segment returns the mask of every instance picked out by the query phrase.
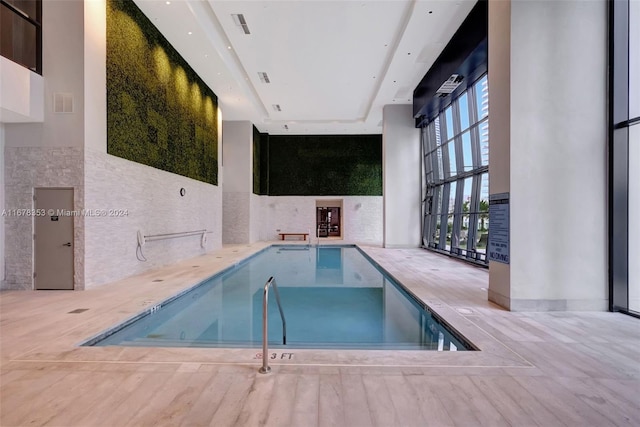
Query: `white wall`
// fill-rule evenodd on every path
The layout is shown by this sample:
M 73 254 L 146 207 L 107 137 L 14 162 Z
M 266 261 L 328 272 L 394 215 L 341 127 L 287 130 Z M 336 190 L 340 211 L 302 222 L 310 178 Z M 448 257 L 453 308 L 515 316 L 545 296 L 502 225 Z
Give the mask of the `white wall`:
M 384 247 L 419 247 L 421 240 L 421 201 L 423 196 L 421 192 L 421 179 L 420 138 L 419 129 L 416 129 L 411 105 L 386 105 L 383 109 L 383 184 L 384 206 Z
M 278 232 L 306 232 L 311 231 L 311 235 L 315 237 L 316 219 L 316 201 L 321 200 L 343 200 L 343 208 L 341 212 L 343 227 L 342 231 L 343 243 L 356 243 L 380 246 L 383 242 L 383 201 L 381 196 L 268 196 L 265 201 L 266 207 L 262 217 L 266 218 L 265 236 L 262 240 L 279 240 Z
M 125 214 L 107 217 L 85 217 L 85 259 L 86 287 L 107 283 L 160 266 L 207 253 L 222 246 L 221 210 L 222 198 L 220 187 L 163 171 L 93 150 L 86 150 L 85 155 L 85 209 L 125 210 Z M 203 229 L 209 230 L 205 247 L 201 247 L 201 236 L 182 237 L 168 240 L 148 241 L 140 250 L 137 245 L 137 231 L 147 236 L 151 235 L 192 231 Z M 186 189 L 185 197 L 180 195 L 180 188 Z M 139 260 L 143 257 L 147 258 L 146 262 Z
M 74 209 L 82 209 L 84 204 L 83 161 L 82 147 L 84 142 L 84 119 L 83 38 L 84 16 L 83 2 L 43 2 L 43 27 L 47 32 L 43 40 L 44 117 L 43 123 L 17 123 L 5 124 L 5 207 L 9 209 L 33 209 L 33 188 L 38 187 L 70 187 L 74 189 Z M 33 218 L 12 216 L 5 218 L 5 239 L 12 244 L 5 246 L 6 280 L 3 287 L 14 289 L 33 289 Z M 82 265 L 84 257 L 84 217 L 74 217 L 74 280 L 76 289 L 84 288 L 84 270 Z M 74 109 L 72 113 L 63 114 L 53 113 L 53 94 L 58 92 L 71 93 L 74 98 Z
M 101 209 L 125 211 L 125 216 L 99 217 L 85 217 L 85 261 L 86 287 L 96 286 L 218 249 L 222 246 L 222 193 L 220 185 L 216 186 L 157 169 L 107 154 L 106 115 L 106 8 L 104 0 L 85 1 L 84 25 L 86 29 L 83 48 L 85 56 L 83 68 L 85 74 L 84 87 L 87 99 L 92 101 L 86 103 L 84 136 L 85 144 L 84 158 L 85 208 L 89 210 Z M 140 249 L 137 244 L 137 232 L 148 235 L 183 232 L 208 229 L 206 244 L 201 248 L 201 235 L 164 240 L 149 241 Z M 223 182 L 222 169 L 219 167 L 218 182 Z M 185 196 L 180 196 L 180 188 L 187 190 Z M 218 148 L 219 159 L 221 150 L 221 142 Z
M 84 144 L 87 149 L 96 150 L 102 153 L 106 153 L 107 140 L 106 131 L 107 127 L 106 106 L 106 0 L 89 0 L 84 2 L 85 13 L 84 18 L 84 71 L 84 89 L 90 102 L 86 102 L 84 106 Z
M 261 196 L 252 193 L 250 196 L 250 234 L 249 239 L 250 243 L 255 243 L 253 242 L 268 240 L 267 233 L 267 222 L 265 217 L 267 196 Z
M 44 81 L 43 77 L 16 63 L 3 57 L 0 57 L 0 122 L 42 122 L 44 119 Z
M 44 1 L 42 5 L 43 28 L 47 35 L 43 37 L 44 118 L 43 124 L 12 124 L 7 126 L 6 143 L 8 147 L 23 146 L 64 147 L 83 147 L 84 140 L 84 6 L 82 1 Z M 73 113 L 53 113 L 53 93 L 67 93 L 73 95 Z
M 493 20 L 491 27 L 489 51 L 495 50 L 490 57 L 489 74 L 491 143 L 504 144 L 503 138 L 509 135 L 509 186 L 503 186 L 506 179 L 494 180 L 495 165 L 501 163 L 499 158 L 490 157 L 491 193 L 495 194 L 505 188 L 510 190 L 510 240 L 509 305 L 512 310 L 607 310 L 607 189 L 606 185 L 607 95 L 607 3 L 603 0 L 589 2 L 510 2 L 510 14 L 504 14 L 501 19 L 510 20 L 510 47 L 507 55 L 504 45 L 494 39 L 506 30 Z M 495 291 L 494 273 L 503 276 L 505 266 L 490 262 L 490 290 Z M 498 81 L 498 76 L 490 74 L 506 65 L 507 56 L 510 69 L 508 80 Z M 491 2 L 490 17 L 508 10 L 507 5 Z M 505 289 L 499 286 L 500 295 Z

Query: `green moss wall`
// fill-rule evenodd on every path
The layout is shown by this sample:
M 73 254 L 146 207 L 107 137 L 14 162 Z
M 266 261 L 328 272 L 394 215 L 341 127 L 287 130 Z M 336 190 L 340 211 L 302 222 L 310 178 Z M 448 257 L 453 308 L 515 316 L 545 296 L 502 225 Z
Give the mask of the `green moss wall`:
M 253 181 L 253 194 L 261 194 L 261 161 L 260 163 L 261 155 L 261 146 L 260 139 L 261 135 L 258 129 L 254 125 L 253 128 Z
M 368 195 L 377 196 L 382 195 L 382 135 L 376 135 L 271 135 L 268 139 L 268 194 L 273 196 L 288 195 Z
M 216 185 L 218 172 L 218 118 L 217 97 L 190 67 L 131 0 L 107 0 L 107 152 L 119 157 Z

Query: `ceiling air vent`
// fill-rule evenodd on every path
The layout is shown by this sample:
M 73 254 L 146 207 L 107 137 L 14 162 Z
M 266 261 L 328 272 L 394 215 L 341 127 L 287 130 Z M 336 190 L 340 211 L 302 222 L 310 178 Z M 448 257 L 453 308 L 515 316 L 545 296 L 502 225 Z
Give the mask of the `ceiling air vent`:
M 457 74 L 453 74 L 444 82 L 436 92 L 438 94 L 442 96 L 442 94 L 447 95 L 453 92 L 462 82 L 464 78 L 463 76 Z
M 244 33 L 245 34 L 250 34 L 250 31 L 243 14 L 233 14 L 231 15 L 236 25 L 240 27 Z
M 283 128 L 286 130 L 289 130 L 289 128 L 287 124 L 286 124 L 284 126 L 283 124 Z
M 258 72 L 259 77 L 262 82 L 265 83 L 270 83 L 270 80 L 266 72 Z
M 279 112 L 283 111 L 281 110 L 281 106 L 278 104 L 272 104 L 273 109 L 278 112 Z

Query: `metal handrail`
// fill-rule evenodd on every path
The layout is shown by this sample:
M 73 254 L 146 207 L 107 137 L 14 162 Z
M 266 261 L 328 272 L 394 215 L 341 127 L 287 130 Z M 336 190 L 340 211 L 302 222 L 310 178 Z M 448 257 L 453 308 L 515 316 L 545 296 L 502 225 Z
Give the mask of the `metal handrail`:
M 270 277 L 264 286 L 263 301 L 263 352 L 262 354 L 263 364 L 259 371 L 259 372 L 264 374 L 268 373 L 272 370 L 268 365 L 268 295 L 269 287 L 273 284 L 277 304 L 281 315 L 283 332 L 283 345 L 286 345 L 286 322 L 281 303 L 277 286 L 274 277 Z
M 146 241 L 150 241 L 170 239 L 183 237 L 187 237 L 195 235 L 201 235 L 209 232 L 205 229 L 202 230 L 198 230 L 181 232 L 169 233 L 151 235 L 147 235 L 143 236 Z

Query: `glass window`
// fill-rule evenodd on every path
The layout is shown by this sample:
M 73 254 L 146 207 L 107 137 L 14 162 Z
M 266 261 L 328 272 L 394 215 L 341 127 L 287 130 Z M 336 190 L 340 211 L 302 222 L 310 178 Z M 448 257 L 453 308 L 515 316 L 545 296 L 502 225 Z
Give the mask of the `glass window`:
M 466 92 L 458 98 L 458 102 L 460 122 L 461 126 L 461 130 L 463 131 L 469 128 L 470 123 L 469 114 L 469 110 L 468 103 L 467 94 Z
M 469 177 L 463 181 L 462 213 L 461 223 L 460 238 L 460 246 L 465 247 L 467 246 L 468 233 L 470 224 L 470 214 L 472 198 L 472 186 L 473 178 Z
M 486 76 L 483 76 L 470 91 L 463 92 L 431 122 L 427 125 L 430 131 L 421 133 L 422 137 L 429 139 L 428 143 L 431 150 L 436 149 L 423 158 L 430 166 L 425 166 L 426 182 L 434 188 L 427 189 L 427 199 L 425 212 L 423 242 L 425 247 L 447 252 L 451 255 L 475 262 L 487 263 L 485 254 L 488 237 L 488 145 L 489 141 L 488 128 L 488 110 L 486 84 Z M 434 200 L 429 199 L 429 192 L 434 195 Z M 474 108 L 479 112 L 475 115 Z
M 467 131 L 462 134 L 462 142 L 463 154 L 462 158 L 464 167 L 463 166 L 463 171 L 469 171 L 474 168 L 473 161 L 471 140 L 471 136 L 469 131 Z
M 640 1 L 630 1 L 629 4 L 629 118 L 640 117 Z
M 449 170 L 450 176 L 454 176 L 457 174 L 456 161 L 455 144 L 453 140 L 447 144 L 448 148 L 449 160 Z
M 450 106 L 448 107 L 447 107 L 445 111 L 446 133 L 446 139 L 449 140 L 453 138 L 454 134 L 454 124 L 453 120 L 452 107 Z
M 24 1 L 14 0 L 0 4 L 0 55 L 36 72 L 40 73 L 39 66 L 41 52 L 39 48 L 39 27 L 28 19 L 30 18 L 37 23 L 39 18 L 37 15 L 37 11 L 40 1 Z M 13 11 L 7 4 L 10 4 L 20 10 L 20 12 Z
M 488 120 L 487 120 L 480 124 L 479 129 L 480 154 L 481 162 L 481 166 L 489 166 L 489 124 Z
M 442 143 L 442 138 L 440 124 L 440 120 L 437 116 L 433 123 L 435 132 L 436 146 L 440 146 Z
M 640 260 L 640 124 L 629 127 L 629 186 L 628 190 L 629 200 L 629 212 L 628 216 L 629 220 L 629 250 L 628 254 L 629 268 L 628 286 L 629 310 L 637 312 L 640 312 L 640 263 L 637 262 Z
M 433 237 L 430 241 L 433 245 L 437 246 L 440 240 L 441 219 L 442 197 L 442 185 L 436 189 L 435 194 L 435 201 L 433 210 L 433 214 L 436 218 L 436 227 L 433 233 Z
M 443 180 L 444 178 L 443 157 L 442 152 L 442 148 L 441 146 L 437 148 L 435 162 L 436 160 L 437 176 L 436 174 L 437 180 Z
M 4 0 L 19 10 L 32 19 L 38 21 L 37 12 L 38 5 L 38 1 L 32 0 Z
M 447 234 L 446 241 L 447 249 L 451 249 L 451 242 L 452 236 L 454 215 L 456 195 L 456 181 L 449 183 L 449 191 L 447 223 Z
M 476 113 L 478 120 L 480 120 L 488 115 L 488 82 L 486 75 L 475 84 L 476 104 Z
M 480 193 L 476 213 L 477 221 L 475 237 L 475 245 L 474 249 L 481 254 L 486 254 L 486 249 L 488 241 L 489 218 L 488 183 L 488 174 L 486 173 L 480 175 Z

